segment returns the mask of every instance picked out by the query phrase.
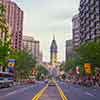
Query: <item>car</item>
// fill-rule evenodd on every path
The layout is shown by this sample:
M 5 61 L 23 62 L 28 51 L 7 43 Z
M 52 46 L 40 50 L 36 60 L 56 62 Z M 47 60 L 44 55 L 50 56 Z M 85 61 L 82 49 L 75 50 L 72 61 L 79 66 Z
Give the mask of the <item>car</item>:
M 44 82 L 47 83 L 48 83 L 48 79 L 45 79 Z
M 50 80 L 48 84 L 48 86 L 55 86 L 56 85 L 53 80 Z

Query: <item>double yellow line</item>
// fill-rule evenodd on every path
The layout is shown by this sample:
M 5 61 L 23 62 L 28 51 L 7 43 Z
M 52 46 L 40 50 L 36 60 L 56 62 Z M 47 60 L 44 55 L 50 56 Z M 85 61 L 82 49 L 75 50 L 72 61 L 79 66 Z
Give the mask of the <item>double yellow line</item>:
M 48 87 L 48 83 L 44 88 L 33 97 L 32 100 L 38 100 L 43 94 Z M 65 96 L 63 91 L 57 83 L 55 80 L 54 82 L 56 85 L 58 91 L 62 99 L 63 100 L 67 100 L 69 99 Z
M 38 100 L 43 94 L 48 87 L 48 83 L 44 88 L 33 97 L 32 100 Z
M 63 91 L 60 87 L 56 82 L 55 80 L 55 82 L 56 86 L 59 92 L 62 99 L 63 100 L 68 100 L 68 99 L 65 95 Z

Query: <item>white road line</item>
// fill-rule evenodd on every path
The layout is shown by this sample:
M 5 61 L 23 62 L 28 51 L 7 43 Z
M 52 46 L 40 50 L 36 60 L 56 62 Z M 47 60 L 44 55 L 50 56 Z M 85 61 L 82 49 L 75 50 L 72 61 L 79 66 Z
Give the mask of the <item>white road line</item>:
M 86 95 L 93 97 L 94 97 L 94 95 L 88 92 L 85 92 L 85 96 Z
M 28 87 L 25 87 L 21 89 L 13 91 L 14 92 L 11 92 L 4 96 L 7 96 L 5 97 L 12 95 L 17 94 L 15 93 L 20 93 L 28 89 L 29 88 L 34 87 L 32 86 Z
M 7 96 L 5 97 L 12 95 L 16 93 L 16 91 L 12 91 L 14 92 L 11 92 L 4 96 Z

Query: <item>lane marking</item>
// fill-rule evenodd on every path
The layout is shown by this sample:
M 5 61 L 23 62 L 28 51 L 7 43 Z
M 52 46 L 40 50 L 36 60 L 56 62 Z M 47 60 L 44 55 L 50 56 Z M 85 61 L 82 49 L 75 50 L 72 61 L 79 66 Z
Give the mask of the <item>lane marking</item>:
M 12 91 L 14 92 L 11 92 L 4 96 L 9 96 L 15 94 L 16 92 L 17 91 Z
M 94 97 L 94 95 L 88 92 L 85 92 L 85 94 L 89 96 Z
M 48 87 L 48 83 L 44 88 L 39 91 L 32 99 L 33 100 L 39 100 L 40 96 L 41 97 Z M 68 99 L 65 95 L 63 91 L 57 83 L 55 80 L 54 82 L 56 85 L 58 91 L 62 99 L 63 100 L 68 100 Z
M 58 82 L 54 81 L 58 90 L 59 93 L 62 99 L 63 100 L 68 100 L 68 99 L 65 95 L 63 91 L 57 83 Z
M 38 100 L 43 94 L 48 87 L 48 83 L 44 88 L 39 91 L 32 99 L 33 100 Z
M 6 95 L 4 95 L 5 97 L 16 94 L 16 93 L 20 93 L 34 86 L 29 86 L 31 87 L 25 87 L 14 91 L 10 92 Z

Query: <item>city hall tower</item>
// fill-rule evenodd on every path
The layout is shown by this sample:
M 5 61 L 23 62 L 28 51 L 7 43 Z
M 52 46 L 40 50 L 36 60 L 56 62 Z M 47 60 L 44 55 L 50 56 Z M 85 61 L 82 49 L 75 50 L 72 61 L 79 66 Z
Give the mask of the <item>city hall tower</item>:
M 54 35 L 52 42 L 51 41 L 50 52 L 50 62 L 53 66 L 54 65 L 57 63 L 57 46 L 55 38 L 55 37 Z

